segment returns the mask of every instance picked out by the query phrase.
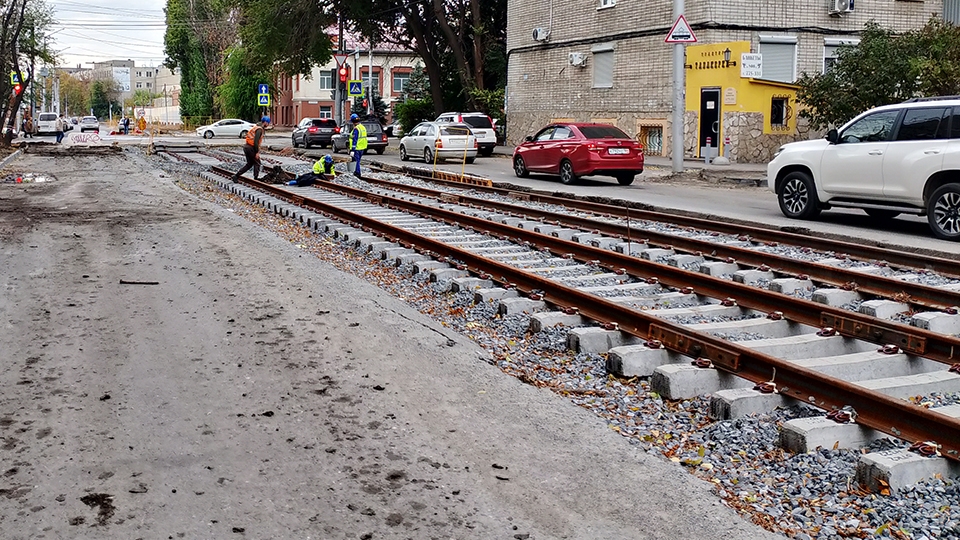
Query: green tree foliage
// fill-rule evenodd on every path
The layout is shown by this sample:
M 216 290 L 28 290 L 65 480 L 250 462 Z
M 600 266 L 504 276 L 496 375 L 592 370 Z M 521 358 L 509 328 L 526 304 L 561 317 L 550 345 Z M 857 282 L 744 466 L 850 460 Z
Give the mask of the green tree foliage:
M 413 127 L 422 122 L 432 120 L 436 117 L 435 108 L 430 98 L 420 100 L 416 99 L 410 99 L 394 104 L 394 116 L 395 120 L 400 122 L 405 132 L 409 132 Z
M 328 30 L 337 20 L 334 2 L 330 0 L 245 0 L 234 3 L 242 15 L 241 20 L 240 35 L 249 52 L 246 57 L 252 70 L 264 72 L 276 67 L 281 73 L 310 75 L 312 66 L 328 63 L 332 56 L 332 43 Z
M 90 89 L 90 82 L 78 79 L 65 72 L 59 72 L 58 76 L 60 87 L 60 110 L 66 114 L 72 116 L 79 116 L 87 114 L 89 101 Z
M 40 94 L 32 90 L 35 77 L 33 67 L 37 64 L 56 64 L 56 54 L 52 48 L 53 40 L 49 38 L 54 21 L 51 8 L 42 0 L 6 0 L 0 4 L 0 16 L 3 22 L 0 28 L 0 67 L 5 75 L 12 72 L 22 73 L 21 92 L 10 99 L 0 100 L 0 121 L 4 121 L 8 129 L 3 133 L 2 144 L 7 147 L 12 140 L 18 113 L 29 96 Z M 13 87 L 9 77 L 0 75 L 0 95 L 11 96 Z
M 257 105 L 258 84 L 271 80 L 269 72 L 258 72 L 252 69 L 253 62 L 248 61 L 250 54 L 246 48 L 239 46 L 228 49 L 226 64 L 226 81 L 217 90 L 217 103 L 225 116 L 240 118 L 252 121 L 257 121 L 264 111 Z
M 912 97 L 960 94 L 960 29 L 945 23 L 938 18 L 932 18 L 924 28 L 898 35 L 872 22 L 866 24 L 859 45 L 839 48 L 837 61 L 825 73 L 812 75 L 803 74 L 799 79 L 798 100 L 804 107 L 799 116 L 809 118 L 814 129 L 841 125 L 860 113 L 874 107 L 901 102 Z
M 181 77 L 180 111 L 183 118 L 219 116 L 220 112 L 214 102 L 215 89 L 224 81 L 224 52 L 237 40 L 237 30 L 231 0 L 167 0 L 166 15 L 165 51 L 168 67 L 180 69 Z
M 89 107 L 93 111 L 93 115 L 101 119 L 109 118 L 111 110 L 115 113 L 120 113 L 120 105 L 116 97 L 117 96 L 116 83 L 111 80 L 94 80 L 91 85 Z
M 378 92 L 374 89 L 373 96 L 373 105 L 374 111 L 373 115 L 378 119 L 381 124 L 386 124 L 386 119 L 387 105 Z M 367 110 L 362 103 L 362 99 L 359 98 L 354 100 L 354 102 L 351 108 L 351 114 L 356 114 L 362 117 L 367 117 Z

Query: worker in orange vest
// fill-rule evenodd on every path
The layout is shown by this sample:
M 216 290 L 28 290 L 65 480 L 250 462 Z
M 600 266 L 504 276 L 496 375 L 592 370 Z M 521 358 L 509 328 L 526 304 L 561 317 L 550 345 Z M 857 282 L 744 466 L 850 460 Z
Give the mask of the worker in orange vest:
M 232 177 L 233 182 L 237 182 L 244 173 L 252 168 L 254 172 L 254 180 L 258 180 L 261 168 L 260 149 L 264 134 L 264 130 L 270 124 L 270 118 L 267 116 L 262 116 L 260 124 L 256 124 L 247 132 L 243 148 L 243 152 L 247 163 L 238 171 Z

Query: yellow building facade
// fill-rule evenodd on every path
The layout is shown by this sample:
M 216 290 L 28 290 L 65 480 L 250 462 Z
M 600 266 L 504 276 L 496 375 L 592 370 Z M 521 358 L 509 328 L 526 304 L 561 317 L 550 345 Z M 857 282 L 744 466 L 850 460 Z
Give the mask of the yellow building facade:
M 796 93 L 797 85 L 762 79 L 762 57 L 752 51 L 749 41 L 736 41 L 710 44 L 686 46 L 685 125 L 685 154 L 699 157 L 723 155 L 734 162 L 761 162 L 771 159 L 780 145 L 807 137 L 807 130 L 803 121 L 798 126 Z

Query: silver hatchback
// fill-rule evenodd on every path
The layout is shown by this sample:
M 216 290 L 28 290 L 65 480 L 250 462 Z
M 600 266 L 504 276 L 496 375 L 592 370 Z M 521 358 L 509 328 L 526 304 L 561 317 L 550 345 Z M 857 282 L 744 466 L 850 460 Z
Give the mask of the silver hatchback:
M 452 123 L 424 122 L 411 129 L 401 140 L 399 147 L 399 155 L 401 160 L 406 161 L 412 157 L 421 158 L 427 163 L 449 159 L 455 161 L 464 161 L 469 164 L 474 162 L 478 152 L 478 142 L 470 127 L 466 124 Z

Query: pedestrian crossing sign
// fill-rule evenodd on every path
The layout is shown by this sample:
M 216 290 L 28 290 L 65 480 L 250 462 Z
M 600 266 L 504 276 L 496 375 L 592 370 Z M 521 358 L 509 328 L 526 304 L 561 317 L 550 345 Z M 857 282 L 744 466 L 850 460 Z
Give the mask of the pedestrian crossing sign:
M 352 80 L 348 82 L 348 93 L 349 97 L 358 97 L 363 96 L 363 85 L 362 81 L 358 80 Z
M 258 106 L 269 107 L 270 105 L 270 95 L 268 94 L 261 94 L 259 95 L 258 96 Z

